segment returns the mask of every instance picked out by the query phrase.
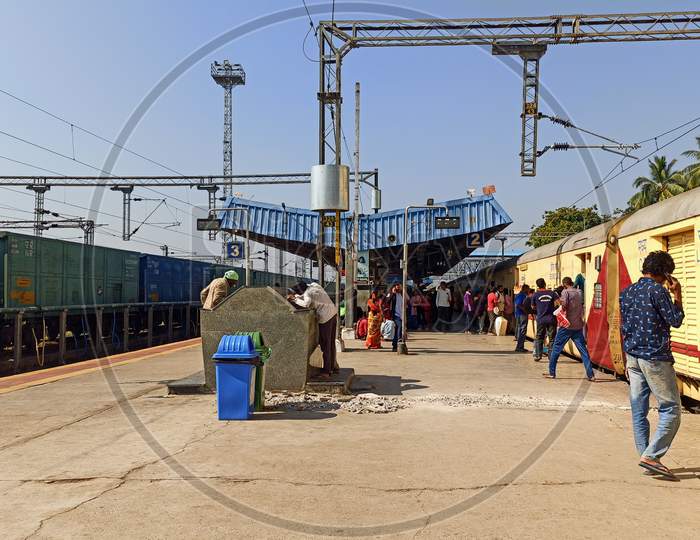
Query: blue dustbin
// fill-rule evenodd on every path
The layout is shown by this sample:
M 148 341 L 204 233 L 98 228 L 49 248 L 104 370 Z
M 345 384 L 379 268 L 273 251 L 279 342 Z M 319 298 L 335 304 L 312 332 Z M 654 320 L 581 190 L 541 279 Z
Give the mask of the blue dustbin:
M 217 407 L 219 420 L 244 420 L 249 419 L 254 409 L 255 386 L 254 381 L 255 368 L 260 362 L 259 357 L 251 337 L 247 335 L 224 335 L 220 341 L 217 351 L 212 357 L 216 363 Z

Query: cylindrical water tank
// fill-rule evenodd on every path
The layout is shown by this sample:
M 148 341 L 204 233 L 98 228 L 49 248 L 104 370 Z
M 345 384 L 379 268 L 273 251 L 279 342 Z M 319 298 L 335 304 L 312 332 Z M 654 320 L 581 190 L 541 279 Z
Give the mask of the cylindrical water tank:
M 313 165 L 311 172 L 311 210 L 318 211 L 349 211 L 349 168 L 345 165 L 337 165 L 325 164 L 323 165 Z
M 372 210 L 380 210 L 382 206 L 381 190 L 377 188 L 373 188 L 372 195 Z

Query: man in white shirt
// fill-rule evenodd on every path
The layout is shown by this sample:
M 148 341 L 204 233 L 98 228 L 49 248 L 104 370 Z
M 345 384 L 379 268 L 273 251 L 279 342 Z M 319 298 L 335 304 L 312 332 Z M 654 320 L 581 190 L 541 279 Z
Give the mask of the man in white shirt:
M 301 281 L 293 289 L 296 294 L 290 297 L 291 301 L 300 307 L 314 309 L 317 315 L 319 331 L 319 343 L 323 356 L 323 367 L 320 378 L 327 379 L 333 373 L 336 363 L 336 347 L 335 343 L 337 328 L 337 308 L 325 290 L 317 283 L 307 284 Z
M 448 331 L 451 320 L 451 293 L 445 281 L 441 281 L 436 291 L 436 305 L 438 318 L 436 328 L 444 332 Z

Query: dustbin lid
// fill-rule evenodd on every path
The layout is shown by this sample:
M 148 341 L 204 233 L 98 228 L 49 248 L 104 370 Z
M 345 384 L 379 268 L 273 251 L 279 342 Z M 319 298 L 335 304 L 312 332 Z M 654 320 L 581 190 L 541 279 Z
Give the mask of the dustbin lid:
M 226 335 L 221 338 L 217 351 L 212 358 L 217 360 L 240 359 L 255 359 L 259 356 L 249 335 Z

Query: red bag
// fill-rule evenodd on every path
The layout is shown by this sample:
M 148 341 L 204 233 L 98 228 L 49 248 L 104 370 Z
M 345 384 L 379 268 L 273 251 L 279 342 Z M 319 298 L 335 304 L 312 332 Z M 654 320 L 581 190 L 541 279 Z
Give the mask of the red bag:
M 565 310 L 560 306 L 552 313 L 556 316 L 558 326 L 562 328 L 567 328 L 570 326 L 570 322 L 566 316 Z

